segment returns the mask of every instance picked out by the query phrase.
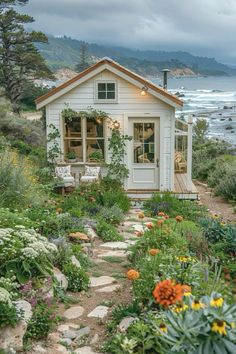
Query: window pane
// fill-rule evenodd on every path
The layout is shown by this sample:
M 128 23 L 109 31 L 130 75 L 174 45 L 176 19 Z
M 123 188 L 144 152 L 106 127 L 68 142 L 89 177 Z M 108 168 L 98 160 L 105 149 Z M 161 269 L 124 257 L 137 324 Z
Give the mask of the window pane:
M 141 141 L 143 140 L 143 123 L 134 123 L 134 140 Z
M 66 154 L 67 155 L 70 152 L 74 152 L 76 154 L 76 158 L 79 162 L 83 161 L 83 149 L 82 140 L 74 140 L 68 139 L 64 141 L 65 151 L 65 157 L 67 158 Z
M 115 91 L 115 83 L 107 83 L 107 91 Z
M 102 118 L 100 121 L 99 117 L 96 122 L 94 119 L 87 119 L 87 137 L 90 138 L 90 137 L 99 138 L 97 137 L 103 138 L 104 136 L 104 121 Z
M 106 91 L 106 83 L 98 83 L 98 91 Z
M 98 92 L 98 99 L 106 99 L 106 92 Z
M 107 99 L 115 99 L 115 92 L 107 92 Z
M 66 128 L 65 135 L 67 137 L 76 137 L 80 138 L 81 136 L 82 130 L 81 123 L 81 119 L 77 119 L 71 122 L 66 124 Z
M 134 123 L 134 141 L 133 145 L 134 153 L 134 163 L 154 163 L 155 161 L 155 154 L 154 133 L 154 127 L 155 127 L 154 123 Z
M 87 153 L 86 151 L 87 161 L 90 162 L 99 162 L 104 160 L 104 140 L 102 139 L 87 139 Z

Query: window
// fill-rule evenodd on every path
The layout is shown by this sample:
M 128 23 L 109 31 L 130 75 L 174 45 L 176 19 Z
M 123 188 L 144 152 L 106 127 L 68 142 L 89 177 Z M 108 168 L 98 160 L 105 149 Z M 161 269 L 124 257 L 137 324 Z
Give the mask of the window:
M 108 102 L 106 101 L 113 102 L 117 102 L 117 83 L 113 81 L 114 82 L 108 81 L 96 81 L 95 86 L 96 84 L 96 88 L 95 90 L 96 94 L 95 99 L 97 102 Z
M 65 122 L 64 147 L 65 151 L 64 151 L 66 159 L 68 153 L 74 152 L 76 156 L 76 162 L 85 162 L 98 163 L 104 161 L 105 155 L 104 130 L 104 121 L 102 120 L 94 121 L 96 120 L 85 118 L 77 118 L 71 122 L 67 124 Z
M 155 128 L 154 123 L 134 123 L 133 128 L 134 132 L 133 147 L 133 151 L 134 163 L 154 163 L 155 155 L 155 143 L 154 134 Z

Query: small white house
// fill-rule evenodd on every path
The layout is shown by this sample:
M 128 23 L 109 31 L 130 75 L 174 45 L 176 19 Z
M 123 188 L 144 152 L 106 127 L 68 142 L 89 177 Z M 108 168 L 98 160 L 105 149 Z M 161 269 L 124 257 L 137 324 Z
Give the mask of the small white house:
M 76 155 L 76 160 L 71 164 L 74 172 L 79 172 L 84 169 L 84 165 L 97 164 L 91 157 L 99 151 L 105 162 L 109 164 L 108 140 L 110 132 L 108 124 L 105 120 L 96 122 L 85 119 L 77 120 L 68 127 L 62 117 L 62 111 L 67 107 L 79 112 L 88 110 L 88 107 L 108 113 L 112 120 L 119 128 L 122 133 L 133 137 L 127 144 L 127 154 L 125 158 L 125 163 L 129 170 L 129 176 L 123 185 L 129 195 L 139 197 L 150 194 L 154 191 L 168 191 L 178 194 L 180 198 L 188 198 L 193 199 L 197 198 L 197 192 L 191 180 L 191 119 L 188 124 L 175 119 L 175 109 L 181 109 L 183 103 L 179 98 L 115 62 L 108 57 L 103 59 L 63 84 L 53 89 L 48 93 L 36 100 L 37 110 L 46 107 L 46 118 L 47 126 L 53 124 L 60 132 L 59 144 L 63 153 L 57 165 L 69 164 L 66 158 L 68 152 L 73 151 Z M 107 173 L 106 168 L 102 166 L 103 174 Z

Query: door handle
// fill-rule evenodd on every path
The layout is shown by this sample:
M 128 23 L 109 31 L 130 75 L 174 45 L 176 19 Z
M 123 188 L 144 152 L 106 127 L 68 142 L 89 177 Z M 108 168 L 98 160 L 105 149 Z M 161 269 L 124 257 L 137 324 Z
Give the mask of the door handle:
M 156 162 L 156 167 L 159 167 L 159 159 L 157 157 Z

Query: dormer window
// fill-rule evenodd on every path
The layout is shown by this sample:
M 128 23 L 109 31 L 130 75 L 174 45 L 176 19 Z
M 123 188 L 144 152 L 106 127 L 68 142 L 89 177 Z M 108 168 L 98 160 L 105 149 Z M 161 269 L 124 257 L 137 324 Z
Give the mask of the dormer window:
M 117 82 L 113 81 L 96 81 L 95 84 L 95 101 L 98 103 L 116 103 L 117 101 Z

